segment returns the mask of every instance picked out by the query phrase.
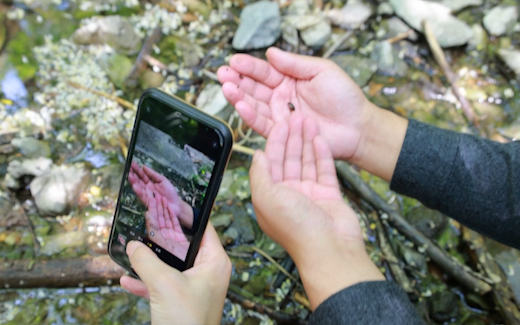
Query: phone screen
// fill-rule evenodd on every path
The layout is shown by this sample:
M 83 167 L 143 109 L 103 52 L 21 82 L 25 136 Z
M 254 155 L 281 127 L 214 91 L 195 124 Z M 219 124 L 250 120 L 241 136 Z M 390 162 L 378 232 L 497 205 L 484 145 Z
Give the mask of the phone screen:
M 134 137 L 129 149 L 123 184 L 119 198 L 115 221 L 111 253 L 124 266 L 131 267 L 125 252 L 126 243 L 131 240 L 139 240 L 149 246 L 162 260 L 171 265 L 178 265 L 185 261 L 194 235 L 201 224 L 200 214 L 204 207 L 207 190 L 213 180 L 213 172 L 223 149 L 221 138 L 216 130 L 192 119 L 173 108 L 149 96 L 141 102 L 134 130 Z

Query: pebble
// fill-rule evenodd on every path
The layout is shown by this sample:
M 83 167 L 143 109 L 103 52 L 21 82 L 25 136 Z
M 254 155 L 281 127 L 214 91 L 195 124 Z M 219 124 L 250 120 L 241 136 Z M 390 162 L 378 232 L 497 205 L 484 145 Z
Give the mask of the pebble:
M 369 5 L 364 3 L 357 0 L 350 0 L 340 9 L 332 9 L 328 11 L 327 16 L 331 20 L 332 24 L 340 27 L 346 29 L 358 28 L 370 17 L 372 13 L 372 9 Z
M 512 32 L 518 20 L 518 10 L 516 6 L 501 6 L 503 5 L 492 8 L 484 17 L 483 22 L 486 29 L 490 34 L 496 36 L 500 36 Z
M 331 35 L 331 26 L 327 21 L 323 20 L 317 24 L 310 27 L 300 32 L 300 34 L 303 41 L 308 47 L 321 47 L 330 39 Z
M 19 150 L 22 155 L 29 158 L 48 157 L 51 155 L 51 151 L 48 142 L 35 139 L 31 137 L 26 137 L 24 138 L 16 138 L 11 140 L 11 144 Z
M 259 1 L 245 6 L 240 15 L 240 23 L 233 39 L 232 45 L 235 50 L 244 50 L 264 48 L 274 44 L 281 34 L 281 20 L 278 3 L 269 1 Z
M 499 55 L 505 63 L 510 69 L 514 71 L 517 76 L 520 76 L 520 51 L 516 50 L 500 49 L 498 52 Z
M 39 176 L 46 173 L 50 170 L 53 163 L 51 159 L 42 157 L 38 158 L 29 159 L 21 160 L 14 160 L 10 162 L 7 168 L 7 171 L 13 178 L 17 179 L 25 175 L 35 176 Z

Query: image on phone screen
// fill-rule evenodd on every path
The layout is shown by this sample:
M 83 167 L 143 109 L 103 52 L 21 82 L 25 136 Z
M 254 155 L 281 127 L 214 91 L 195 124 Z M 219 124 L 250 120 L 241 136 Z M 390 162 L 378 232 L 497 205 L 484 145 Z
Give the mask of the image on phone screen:
M 125 169 L 124 181 L 118 209 L 115 220 L 114 241 L 111 254 L 119 255 L 118 260 L 129 264 L 124 249 L 129 240 L 141 240 L 155 251 L 159 257 L 168 262 L 173 256 L 180 261 L 185 261 L 192 238 L 199 226 L 199 215 L 204 203 L 206 192 L 211 181 L 216 159 L 220 156 L 221 147 L 218 134 L 213 130 L 169 107 L 150 101 L 141 111 L 135 127 L 135 138 L 127 159 L 131 161 Z

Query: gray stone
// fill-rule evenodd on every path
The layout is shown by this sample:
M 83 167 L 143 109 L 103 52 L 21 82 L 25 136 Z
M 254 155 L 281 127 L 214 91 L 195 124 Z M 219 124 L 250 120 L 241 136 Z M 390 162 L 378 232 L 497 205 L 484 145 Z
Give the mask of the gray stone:
M 436 0 L 430 0 L 428 1 L 440 3 L 451 9 L 453 12 L 457 12 L 465 8 L 472 6 L 479 6 L 483 4 L 483 0 L 440 0 L 442 1 Z
M 520 76 L 520 51 L 516 50 L 499 49 L 498 53 L 503 61 L 505 62 L 507 66 L 515 72 L 517 76 Z
M 131 60 L 127 57 L 123 55 L 116 53 L 108 53 L 103 55 L 102 55 L 98 61 L 99 66 L 103 69 L 113 83 L 119 88 L 124 88 L 126 80 L 133 68 L 133 64 Z
M 20 189 L 21 185 L 19 180 L 13 177 L 11 174 L 7 173 L 4 178 L 2 182 L 3 185 L 8 188 L 11 189 L 15 190 Z
M 273 1 L 259 1 L 248 5 L 242 11 L 240 17 L 240 23 L 233 39 L 233 48 L 240 50 L 256 49 L 268 47 L 273 44 L 279 37 L 281 33 L 281 20 L 278 3 Z
M 392 44 L 386 41 L 381 42 L 376 44 L 372 53 L 371 59 L 378 62 L 378 73 L 384 75 L 405 77 L 408 71 L 408 66 L 404 60 L 400 58 L 398 50 L 393 47 Z
M 176 174 L 185 179 L 190 180 L 194 174 L 198 174 L 190 158 L 184 150 L 175 145 L 173 139 L 167 134 L 143 121 L 141 121 L 137 138 L 135 149 L 143 153 L 157 163 L 166 168 L 171 168 Z
M 307 14 L 309 15 L 304 15 L 300 16 L 292 15 L 284 17 L 284 23 L 288 23 L 293 26 L 297 29 L 301 31 L 316 25 L 324 21 L 324 17 L 322 15 L 318 14 Z
M 49 256 L 59 253 L 68 248 L 80 248 L 84 246 L 85 242 L 86 234 L 81 231 L 75 231 L 71 232 L 67 232 L 51 236 L 46 237 L 43 239 L 44 243 L 40 251 L 41 254 Z
M 333 24 L 345 29 L 357 28 L 363 24 L 372 14 L 372 10 L 369 5 L 359 1 L 355 1 L 349 0 L 347 4 L 340 9 L 332 9 L 328 11 L 327 15 Z
M 379 5 L 377 9 L 377 14 L 380 15 L 388 15 L 390 16 L 394 14 L 394 10 L 392 6 L 389 3 L 385 2 Z
M 14 160 L 10 162 L 7 168 L 7 172 L 15 179 L 19 178 L 25 175 L 35 176 L 39 176 L 48 172 L 51 168 L 52 164 L 52 160 L 44 157 L 38 158 L 21 160 Z
M 220 85 L 214 84 L 207 84 L 201 92 L 198 97 L 196 101 L 196 106 L 205 112 L 210 115 L 216 115 L 222 111 L 228 104 L 228 102 L 223 93 Z
M 36 205 L 40 213 L 44 215 L 59 215 L 67 213 L 76 202 L 80 193 L 87 187 L 90 174 L 86 169 L 67 166 L 56 166 L 49 172 L 34 178 L 30 184 L 30 190 Z
M 518 10 L 516 6 L 496 6 L 489 11 L 484 17 L 483 22 L 486 29 L 490 34 L 496 36 L 500 36 L 512 32 L 518 20 Z
M 378 68 L 377 61 L 370 59 L 365 58 L 352 55 L 339 55 L 331 58 L 331 60 L 337 64 L 355 81 L 358 86 L 362 87 L 366 85 Z
M 479 24 L 475 24 L 472 26 L 473 32 L 473 37 L 468 43 L 468 49 L 473 50 L 478 50 L 480 51 L 484 49 L 487 42 L 487 36 L 486 32 L 483 27 Z
M 331 35 L 331 26 L 327 21 L 323 20 L 321 22 L 315 25 L 303 30 L 300 34 L 302 39 L 306 46 L 311 47 L 321 47 L 330 39 Z
M 16 138 L 11 141 L 11 144 L 19 150 L 22 155 L 29 158 L 48 157 L 52 154 L 48 142 L 35 139 L 31 137 L 27 137 L 25 138 Z
M 132 24 L 125 18 L 118 16 L 94 17 L 85 25 L 76 30 L 72 37 L 75 43 L 83 45 L 96 44 L 107 44 L 121 53 L 129 55 L 135 54 L 141 49 L 141 40 L 134 30 Z
M 310 5 L 308 1 L 306 0 L 296 0 L 291 2 L 287 8 L 287 10 L 286 14 L 288 15 L 292 15 L 301 16 L 310 13 Z
M 388 30 L 388 32 L 386 36 L 387 38 L 391 38 L 407 32 L 412 29 L 412 32 L 407 38 L 413 41 L 416 41 L 419 37 L 417 33 L 409 26 L 399 18 L 397 17 L 390 17 L 386 22 Z
M 298 46 L 299 42 L 298 32 L 297 28 L 286 21 L 282 22 L 282 38 L 289 44 L 295 47 Z
M 212 216 L 211 217 L 210 221 L 214 228 L 218 230 L 221 229 L 225 229 L 230 225 L 233 220 L 233 216 L 230 214 L 220 214 Z
M 390 0 L 390 3 L 393 7 L 396 14 L 417 31 L 423 32 L 422 21 L 426 20 L 429 22 L 433 32 L 441 47 L 450 47 L 463 45 L 469 41 L 473 36 L 473 31 L 470 26 L 450 14 L 451 9 L 439 3 L 430 2 L 422 0 Z

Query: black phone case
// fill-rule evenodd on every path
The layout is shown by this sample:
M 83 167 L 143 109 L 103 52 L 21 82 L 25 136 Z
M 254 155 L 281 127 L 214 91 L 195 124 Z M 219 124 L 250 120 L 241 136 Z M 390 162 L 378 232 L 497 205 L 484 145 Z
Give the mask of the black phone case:
M 193 266 L 211 211 L 223 177 L 224 172 L 230 157 L 232 148 L 234 142 L 232 132 L 226 123 L 216 118 L 205 113 L 194 106 L 187 103 L 178 97 L 167 94 L 157 89 L 152 88 L 145 91 L 141 97 L 139 103 L 129 148 L 134 148 L 137 136 L 135 130 L 137 123 L 140 119 L 141 107 L 144 98 L 151 97 L 175 109 L 198 122 L 214 129 L 219 134 L 222 147 L 222 153 L 216 162 L 214 172 L 206 193 L 206 196 L 200 214 L 200 222 L 199 227 L 192 239 L 185 261 L 176 265 L 170 265 L 178 270 L 183 271 Z M 115 212 L 108 244 L 108 252 L 110 257 L 118 264 L 129 271 L 133 276 L 138 277 L 133 270 L 129 269 L 114 256 L 111 251 L 112 244 L 114 240 L 115 223 L 121 204 L 121 196 L 125 181 L 125 177 L 130 167 L 131 160 L 127 157 L 121 183 Z

